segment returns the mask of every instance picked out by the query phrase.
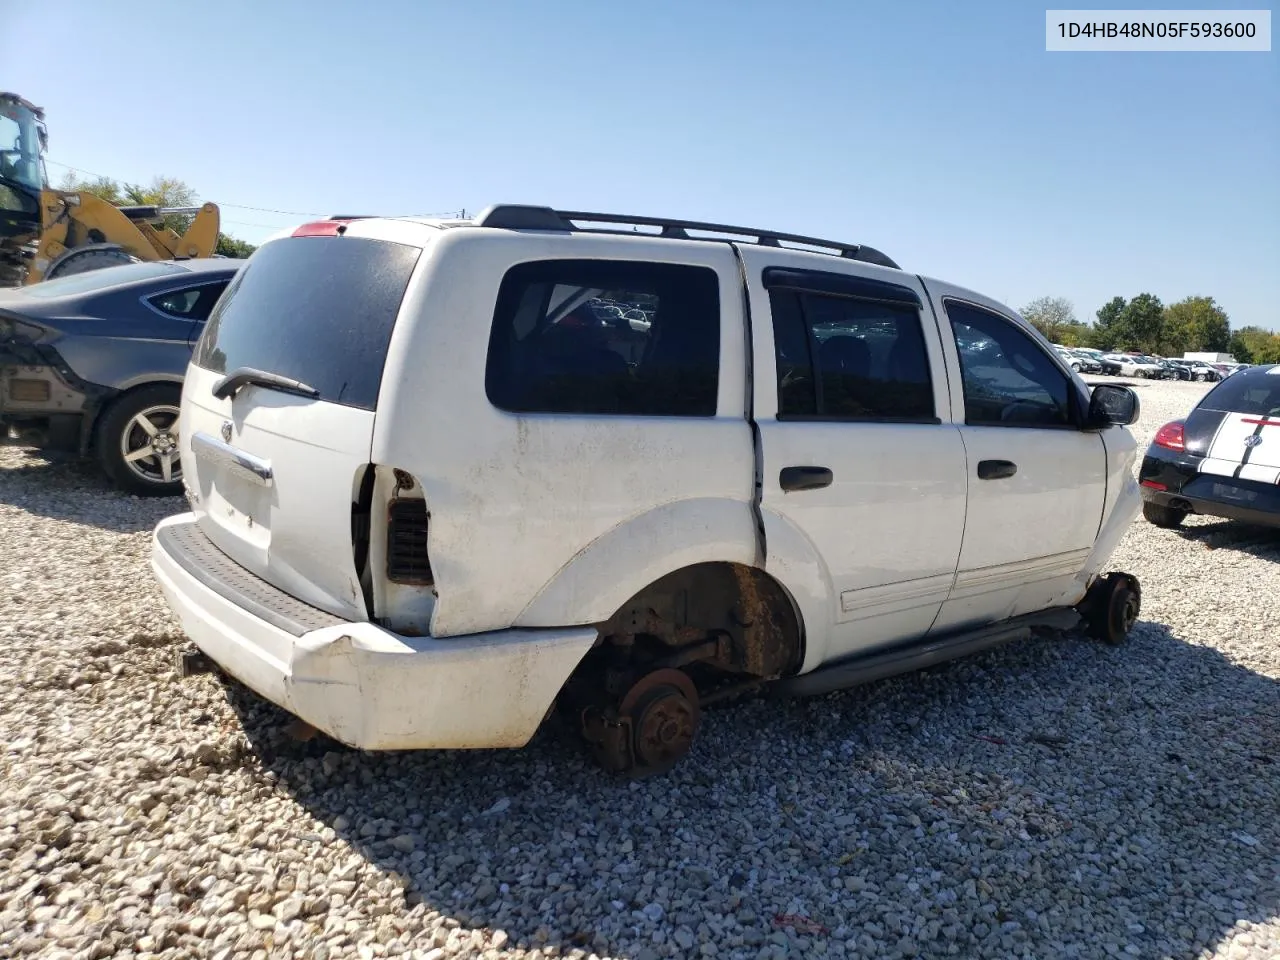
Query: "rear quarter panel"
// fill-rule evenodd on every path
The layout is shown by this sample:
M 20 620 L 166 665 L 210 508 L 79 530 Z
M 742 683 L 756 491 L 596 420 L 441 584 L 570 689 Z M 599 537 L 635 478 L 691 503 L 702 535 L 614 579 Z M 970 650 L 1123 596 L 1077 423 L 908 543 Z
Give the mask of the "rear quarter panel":
M 745 342 L 737 264 L 729 245 L 694 243 L 685 248 L 650 238 L 535 235 L 458 227 L 433 240 L 409 290 L 390 347 L 379 400 L 373 447 L 373 462 L 406 470 L 421 482 L 430 517 L 428 546 L 438 594 L 430 629 L 437 638 L 522 625 L 594 623 L 608 618 L 624 600 L 666 572 L 700 560 L 742 560 L 754 557 L 754 524 L 751 508 L 754 460 L 750 429 L 745 421 Z M 485 391 L 485 369 L 498 288 L 506 271 L 516 263 L 557 258 L 630 259 L 710 266 L 719 276 L 722 315 L 717 416 L 704 418 L 511 414 L 492 406 Z
M 191 354 L 190 335 L 196 323 L 163 314 L 143 304 L 140 298 L 201 281 L 204 277 L 186 276 L 164 285 L 133 285 L 96 296 L 49 302 L 49 308 L 65 307 L 65 312 L 42 320 L 57 329 L 59 336 L 52 344 L 77 376 L 90 383 L 116 390 L 126 390 L 143 383 L 156 382 L 181 383 Z

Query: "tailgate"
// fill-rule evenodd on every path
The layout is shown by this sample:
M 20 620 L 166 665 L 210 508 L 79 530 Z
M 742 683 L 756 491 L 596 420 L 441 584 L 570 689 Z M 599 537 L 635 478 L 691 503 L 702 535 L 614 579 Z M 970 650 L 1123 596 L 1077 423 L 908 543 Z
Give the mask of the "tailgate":
M 269 241 L 253 255 L 220 300 L 196 348 L 184 383 L 180 421 L 181 456 L 193 509 L 202 530 L 222 552 L 270 584 L 314 606 L 354 621 L 368 619 L 353 550 L 352 505 L 369 461 L 378 392 L 392 329 L 421 248 L 374 239 L 337 236 L 308 236 Z

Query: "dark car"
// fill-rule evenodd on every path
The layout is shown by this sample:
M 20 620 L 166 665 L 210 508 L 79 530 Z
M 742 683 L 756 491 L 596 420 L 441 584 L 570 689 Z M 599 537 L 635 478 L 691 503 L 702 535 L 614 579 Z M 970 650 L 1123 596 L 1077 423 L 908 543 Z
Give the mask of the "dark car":
M 1170 359 L 1162 358 L 1153 358 L 1165 371 L 1165 378 L 1186 381 L 1190 381 L 1192 378 L 1191 370 L 1178 362 Z
M 213 306 L 244 261 L 225 257 L 176 261 L 142 262 L 106 268 L 17 288 L 0 290 L 0 429 L 6 442 L 87 456 L 93 453 L 118 487 L 139 495 L 173 495 L 182 492 L 181 469 L 177 449 L 177 424 L 181 387 L 192 349 Z
M 1280 364 L 1248 368 L 1222 381 L 1209 391 L 1185 418 L 1162 425 L 1147 451 L 1138 474 L 1144 502 L 1144 516 L 1159 527 L 1177 527 L 1190 512 L 1280 527 Z

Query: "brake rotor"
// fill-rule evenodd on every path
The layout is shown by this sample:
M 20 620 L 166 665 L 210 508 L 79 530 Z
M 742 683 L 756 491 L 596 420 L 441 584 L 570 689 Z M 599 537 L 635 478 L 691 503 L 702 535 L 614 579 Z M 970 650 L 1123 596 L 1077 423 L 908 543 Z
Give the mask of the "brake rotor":
M 690 750 L 700 722 L 700 713 L 697 690 L 687 674 L 675 669 L 661 669 L 648 674 L 631 687 L 620 704 L 619 713 L 630 720 L 632 747 L 634 758 L 633 776 L 647 776 L 667 771 Z

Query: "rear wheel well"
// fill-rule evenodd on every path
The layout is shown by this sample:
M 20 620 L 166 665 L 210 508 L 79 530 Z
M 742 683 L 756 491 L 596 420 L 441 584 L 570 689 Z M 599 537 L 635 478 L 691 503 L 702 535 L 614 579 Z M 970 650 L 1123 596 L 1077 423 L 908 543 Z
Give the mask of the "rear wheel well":
M 85 454 L 96 453 L 99 428 L 101 423 L 111 410 L 140 391 L 155 387 L 172 387 L 180 396 L 183 385 L 181 381 L 159 380 L 148 380 L 134 385 L 104 398 L 86 419 L 82 443 L 82 449 Z
M 636 679 L 656 669 L 675 668 L 689 672 L 703 698 L 732 689 L 745 689 L 796 672 L 803 661 L 804 632 L 801 616 L 789 593 L 775 578 L 757 568 L 726 561 L 696 564 L 671 572 L 637 592 L 607 620 L 596 625 L 601 637 L 567 683 L 565 692 L 571 700 L 616 701 Z

